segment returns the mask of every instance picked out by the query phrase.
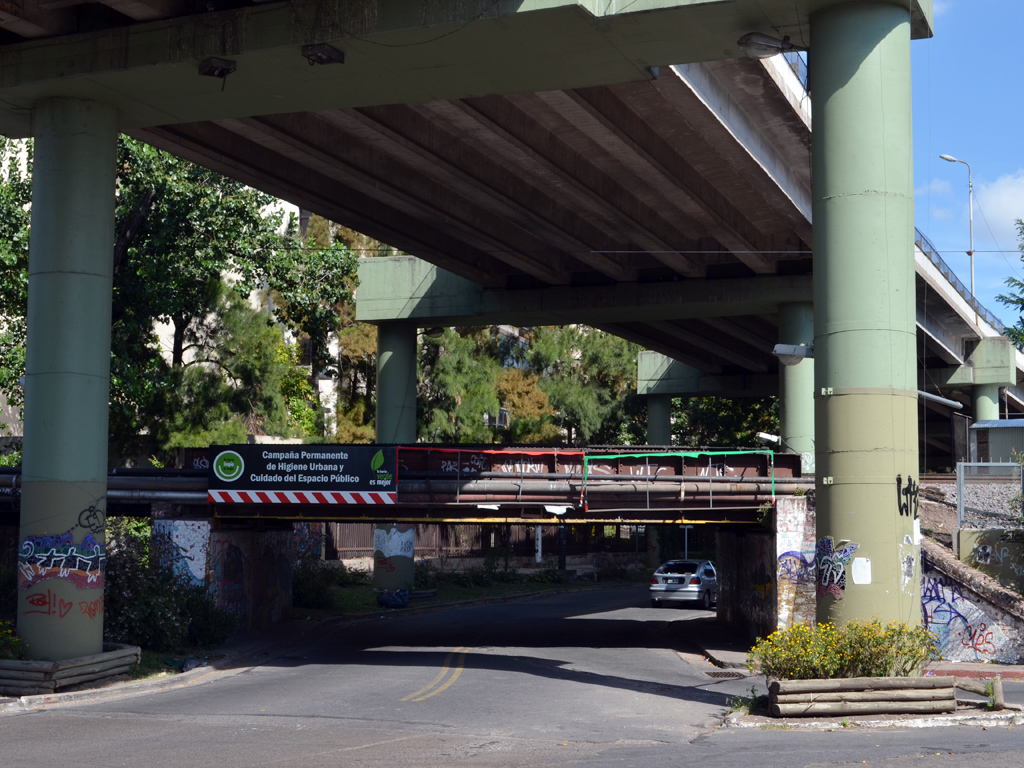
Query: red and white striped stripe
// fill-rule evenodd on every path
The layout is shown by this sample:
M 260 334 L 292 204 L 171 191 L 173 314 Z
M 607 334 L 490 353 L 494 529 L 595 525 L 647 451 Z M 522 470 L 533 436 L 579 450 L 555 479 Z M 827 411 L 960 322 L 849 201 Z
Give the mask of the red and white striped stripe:
M 388 505 L 395 504 L 397 500 L 397 492 L 353 492 L 331 491 L 256 491 L 208 490 L 208 502 L 214 503 L 271 504 L 349 504 L 372 505 L 379 504 Z

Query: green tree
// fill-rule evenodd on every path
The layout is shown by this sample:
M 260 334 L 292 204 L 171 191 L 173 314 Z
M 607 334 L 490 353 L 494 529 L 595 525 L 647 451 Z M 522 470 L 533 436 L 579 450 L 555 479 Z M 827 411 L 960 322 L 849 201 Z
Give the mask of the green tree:
M 533 330 L 526 358 L 530 370 L 540 377 L 539 387 L 548 395 L 550 405 L 556 411 L 555 422 L 566 432 L 569 444 L 626 444 L 637 441 L 640 431 L 636 416 L 641 412 L 635 391 L 638 346 L 615 336 L 584 326 L 566 326 L 553 328 L 544 327 Z
M 19 380 L 24 373 L 28 274 L 28 257 L 30 218 L 32 145 L 31 141 L 13 141 L 0 136 L 0 311 L 0 389 L 11 406 L 20 407 L 23 403 L 23 395 Z
M 1012 326 L 1004 328 L 1004 335 L 1011 339 L 1017 348 L 1024 351 L 1024 281 L 1012 276 L 1003 281 L 1011 289 L 1010 293 L 1000 295 L 996 298 L 1006 306 L 1011 308 L 1017 314 L 1017 320 Z M 1024 260 L 1024 220 L 1017 219 L 1016 224 L 1019 240 L 1018 247 L 1022 252 L 1022 260 Z
M 438 338 L 425 338 L 420 348 L 419 420 L 418 433 L 423 440 L 431 442 L 491 443 L 495 441 L 495 433 L 485 420 L 485 414 L 496 417 L 500 407 L 495 384 L 502 367 L 491 353 L 490 328 L 456 329 L 449 328 Z
M 334 237 L 334 227 L 327 220 L 314 216 L 311 220 L 306 239 L 301 246 L 281 248 L 271 253 L 267 261 L 258 267 L 255 274 L 263 277 L 276 296 L 273 312 L 278 319 L 301 334 L 307 341 L 311 368 L 310 381 L 314 399 L 319 403 L 318 379 L 321 372 L 336 373 L 337 367 L 330 353 L 329 339 L 340 330 L 342 309 L 353 297 L 358 258 L 353 251 Z
M 673 434 L 678 445 L 689 447 L 761 447 L 756 438 L 758 431 L 777 435 L 780 427 L 779 422 L 778 399 L 774 397 L 735 399 L 708 396 L 710 397 L 673 398 Z

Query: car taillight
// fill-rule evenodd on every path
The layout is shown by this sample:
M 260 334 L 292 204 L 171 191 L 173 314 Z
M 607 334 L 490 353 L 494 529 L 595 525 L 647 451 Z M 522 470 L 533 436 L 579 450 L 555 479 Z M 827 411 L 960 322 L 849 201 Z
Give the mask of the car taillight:
M 652 584 L 658 584 L 659 582 L 657 578 L 655 577 L 656 578 L 652 578 L 651 583 Z
M 699 578 L 697 577 L 692 577 L 689 583 L 691 585 L 698 585 L 701 583 Z

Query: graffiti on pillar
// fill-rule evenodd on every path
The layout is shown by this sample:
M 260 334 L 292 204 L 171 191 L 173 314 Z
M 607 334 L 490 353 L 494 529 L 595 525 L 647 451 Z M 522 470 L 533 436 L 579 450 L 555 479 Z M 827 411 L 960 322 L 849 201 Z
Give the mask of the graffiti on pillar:
M 78 522 L 79 527 L 83 528 L 95 535 L 100 535 L 104 532 L 106 515 L 105 511 L 92 505 L 79 513 Z
M 153 535 L 164 537 L 169 546 L 165 548 L 165 564 L 171 567 L 175 573 L 184 576 L 195 585 L 204 585 L 206 580 L 211 526 L 209 521 L 157 520 L 153 522 Z
M 74 605 L 73 601 L 66 600 L 56 595 L 51 590 L 47 589 L 27 595 L 25 599 L 28 606 L 25 611 L 26 614 L 40 614 L 64 618 Z
M 390 558 L 398 556 L 412 558 L 415 551 L 415 528 L 411 525 L 397 525 L 388 529 L 376 528 L 374 532 L 374 551 L 380 553 L 385 558 Z
M 919 518 L 919 486 L 914 479 L 908 476 L 904 487 L 902 475 L 896 475 L 897 502 L 897 508 L 900 516 L 909 517 L 915 520 Z
M 103 587 L 106 562 L 106 548 L 90 533 L 85 535 L 80 543 L 76 544 L 70 531 L 64 534 L 53 536 L 28 537 L 21 542 L 18 558 L 18 587 L 23 591 L 44 580 L 58 578 L 70 581 L 79 589 L 99 589 Z
M 94 600 L 88 601 L 79 601 L 78 603 L 79 609 L 82 614 L 88 616 L 91 620 L 102 614 L 104 605 L 103 596 Z
M 796 584 L 811 583 L 815 581 L 815 553 L 811 552 L 806 553 L 798 551 L 786 551 L 778 557 L 778 568 L 777 577 L 780 582 L 790 582 Z
M 297 522 L 292 525 L 296 548 L 300 556 L 312 554 L 318 557 L 322 555 L 323 546 L 326 538 L 326 524 L 321 522 Z
M 843 598 L 846 587 L 846 571 L 855 551 L 859 548 L 859 544 L 855 544 L 848 541 L 841 541 L 837 548 L 832 536 L 820 539 L 817 544 L 816 555 L 817 586 L 816 597 L 820 599 L 827 593 L 831 594 L 837 600 Z

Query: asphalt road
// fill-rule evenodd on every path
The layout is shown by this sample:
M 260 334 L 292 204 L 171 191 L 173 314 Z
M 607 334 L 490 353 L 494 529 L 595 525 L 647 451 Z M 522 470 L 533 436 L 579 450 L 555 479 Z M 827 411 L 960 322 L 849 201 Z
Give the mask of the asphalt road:
M 784 767 L 860 765 L 945 767 L 983 760 L 987 768 L 1020 765 L 1021 729 L 949 727 L 914 730 L 839 730 L 828 732 L 726 729 L 719 727 L 729 698 L 747 693 L 756 680 L 714 679 L 715 668 L 685 650 L 705 611 L 649 608 L 645 589 L 616 589 L 354 622 L 286 644 L 260 664 L 217 673 L 187 687 L 97 702 L 76 702 L 0 717 L 0 768 L 51 768 L 55 763 L 150 768 L 292 766 L 619 766 Z

